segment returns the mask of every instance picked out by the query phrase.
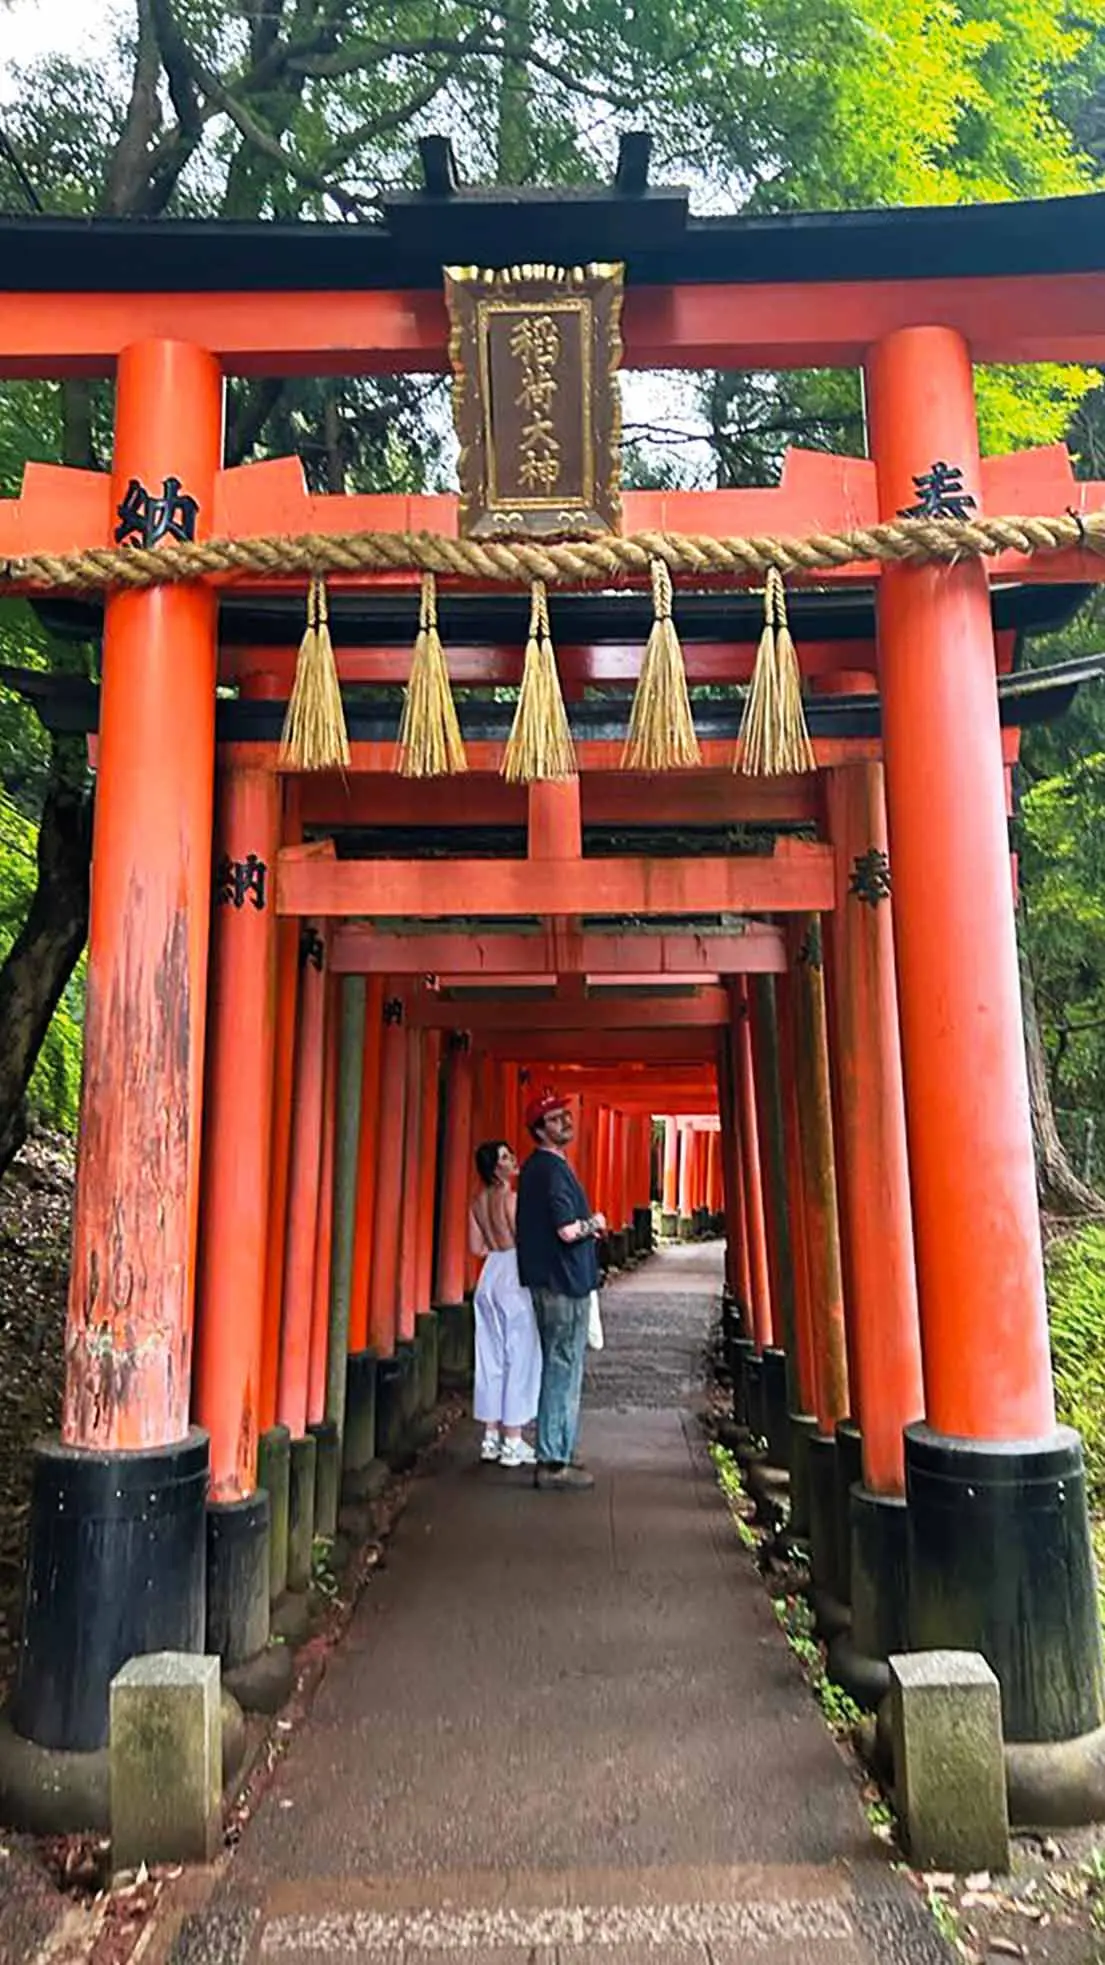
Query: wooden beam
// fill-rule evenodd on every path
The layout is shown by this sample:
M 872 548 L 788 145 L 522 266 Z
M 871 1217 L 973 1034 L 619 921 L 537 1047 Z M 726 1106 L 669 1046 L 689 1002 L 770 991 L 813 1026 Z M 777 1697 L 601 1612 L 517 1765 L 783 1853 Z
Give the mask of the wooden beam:
M 277 871 L 277 906 L 279 914 L 416 918 L 601 914 L 653 917 L 722 913 L 827 912 L 833 908 L 833 857 L 829 845 L 782 838 L 772 856 L 672 859 L 621 858 L 557 861 L 464 860 L 295 862 L 280 856 Z
M 703 988 L 692 996 L 670 998 L 661 996 L 542 1001 L 494 998 L 456 1003 L 432 993 L 419 996 L 410 1006 L 409 1021 L 415 1027 L 451 1030 L 461 1026 L 471 1032 L 491 1033 L 493 1040 L 514 1035 L 526 1041 L 532 1036 L 549 1032 L 576 1032 L 596 1036 L 627 1031 L 714 1028 L 729 1022 L 731 1011 L 727 992 L 721 988 Z
M 448 976 L 458 981 L 513 977 L 530 985 L 558 974 L 604 975 L 619 980 L 623 971 L 659 977 L 751 973 L 782 973 L 787 965 L 782 931 L 767 923 L 749 922 L 743 933 L 712 935 L 676 934 L 587 934 L 565 941 L 558 964 L 553 963 L 545 934 L 451 933 L 393 935 L 359 923 L 345 923 L 334 932 L 329 966 L 338 973 Z
M 683 1062 L 713 1062 L 716 1055 L 716 1035 L 713 1026 L 664 1029 L 643 1028 L 620 1031 L 539 1031 L 526 1034 L 480 1032 L 480 1049 L 487 1055 L 523 1064 L 536 1062 L 592 1063 L 609 1069 L 614 1062 L 650 1062 L 662 1065 Z
M 570 644 L 557 641 L 556 658 L 562 685 L 584 687 L 593 684 L 635 686 L 641 666 L 643 643 Z M 450 678 L 455 685 L 517 685 L 521 678 L 524 650 L 520 647 L 465 645 L 450 641 L 445 651 Z M 749 680 L 757 651 L 754 642 L 687 642 L 683 644 L 687 681 L 699 684 L 742 683 Z M 412 648 L 407 645 L 392 647 L 337 647 L 334 654 L 340 680 L 347 685 L 406 685 L 410 675 Z M 290 645 L 225 647 L 220 650 L 219 680 L 227 684 L 258 675 L 275 677 L 290 694 L 297 657 L 296 647 Z M 803 676 L 816 678 L 847 670 L 869 671 L 874 689 L 874 643 L 860 640 L 812 640 L 801 637 L 799 655 Z
M 754 369 L 860 366 L 871 343 L 902 327 L 940 322 L 965 336 L 977 363 L 1071 362 L 1105 366 L 1105 274 L 726 285 L 628 286 L 622 326 L 627 368 Z M 108 376 L 122 347 L 151 337 L 189 340 L 215 351 L 228 373 L 253 376 L 334 375 L 446 372 L 448 327 L 442 292 L 436 289 L 416 292 L 363 290 L 251 293 L 5 293 L 0 378 Z
M 880 736 L 812 738 L 816 766 L 820 769 L 851 763 L 883 761 Z M 350 776 L 377 775 L 397 784 L 395 741 L 371 741 L 355 739 L 350 742 Z M 575 742 L 581 780 L 593 773 L 618 774 L 625 747 L 623 737 L 597 739 L 584 737 Z M 501 775 L 505 742 L 475 739 L 465 744 L 469 770 L 461 780 L 449 781 L 459 792 L 458 809 L 476 775 Z M 222 743 L 218 748 L 220 761 L 260 769 L 285 770 L 281 763 L 279 742 L 247 741 Z M 708 737 L 701 741 L 702 768 L 707 773 L 734 772 L 736 757 L 735 741 Z M 653 788 L 657 783 L 655 776 L 625 772 L 626 781 Z
M 580 780 L 583 826 L 780 824 L 813 822 L 817 818 L 816 775 L 774 779 L 753 779 L 734 772 L 731 767 L 646 777 L 626 772 L 592 771 Z M 306 774 L 301 778 L 302 820 L 308 826 L 398 827 L 463 825 L 526 826 L 526 789 L 491 776 L 469 772 L 462 779 L 406 780 L 391 770 L 385 775 Z

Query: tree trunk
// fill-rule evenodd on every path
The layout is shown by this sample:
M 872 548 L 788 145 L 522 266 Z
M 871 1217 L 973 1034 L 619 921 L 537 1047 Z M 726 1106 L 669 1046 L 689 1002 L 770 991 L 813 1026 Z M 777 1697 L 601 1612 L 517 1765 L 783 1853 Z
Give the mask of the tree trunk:
M 1046 1057 L 1037 1012 L 1034 982 L 1022 927 L 1018 935 L 1024 1028 L 1037 1185 L 1041 1209 L 1046 1213 L 1068 1217 L 1105 1214 L 1105 1200 L 1078 1177 L 1068 1157 L 1058 1131 L 1051 1094 Z
M 26 1137 L 26 1091 L 50 1022 L 82 951 L 88 930 L 91 806 L 83 741 L 54 737 L 37 847 L 38 879 L 27 917 L 0 971 L 0 1164 L 2 1175 Z

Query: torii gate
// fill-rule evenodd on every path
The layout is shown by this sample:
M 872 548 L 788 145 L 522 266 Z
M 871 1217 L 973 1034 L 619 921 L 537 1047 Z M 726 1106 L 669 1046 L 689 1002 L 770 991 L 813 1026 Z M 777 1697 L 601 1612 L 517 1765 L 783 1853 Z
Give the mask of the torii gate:
M 436 1320 L 460 1295 L 470 1125 L 515 1127 L 520 1071 L 583 1066 L 604 1119 L 585 1144 L 607 1190 L 645 1204 L 642 1119 L 718 1110 L 732 1291 L 796 1421 L 823 1591 L 841 1588 L 833 1470 L 849 1412 L 863 1453 L 851 1502 L 855 1651 L 874 1669 L 902 1643 L 982 1648 L 1002 1681 L 1012 1783 L 1045 1743 L 1092 1811 L 1105 1708 L 1079 1440 L 1055 1425 L 1019 998 L 1006 805 L 1017 731 L 1002 724 L 995 680 L 1012 666 L 1011 594 L 1102 577 L 1093 524 L 1105 486 L 1074 482 L 1064 448 L 980 458 L 971 363 L 1105 359 L 1105 255 L 1096 244 L 1102 201 L 757 221 L 690 219 L 683 193 L 637 189 L 539 204 L 550 257 L 625 262 L 624 359 L 633 368 L 863 366 L 871 431 L 870 459 L 792 453 L 778 489 L 626 495 L 627 533 L 776 539 L 851 534 L 899 516 L 947 463 L 973 514 L 1077 515 L 1083 544 L 927 565 L 855 560 L 814 572 L 817 588 L 875 595 L 875 636 L 797 636 L 812 690 L 870 701 L 866 733 L 810 715 L 819 779 L 758 783 L 733 777 L 733 718 L 702 740 L 702 766 L 661 779 L 620 773 L 624 723 L 594 735 L 577 707 L 579 779 L 522 790 L 499 782 L 503 730 L 474 712 L 464 787 L 394 780 L 395 728 L 352 707 L 349 780 L 282 773 L 277 737 L 291 672 L 284 636 L 230 633 L 236 597 L 287 595 L 286 572 L 223 573 L 129 590 L 106 561 L 85 1061 L 62 1441 L 38 1451 L 24 1653 L 12 1720 L 18 1738 L 50 1753 L 102 1751 L 109 1677 L 135 1650 L 201 1648 L 215 1597 L 231 1663 L 267 1632 L 268 1481 L 312 1527 L 311 1478 L 370 1362 L 392 1443 L 434 1396 Z M 20 499 L 0 503 L 4 589 L 41 599 L 73 590 L 57 560 L 111 547 L 156 501 L 198 541 L 458 532 L 453 498 L 309 496 L 297 462 L 221 467 L 226 376 L 442 372 L 449 361 L 443 259 L 510 265 L 532 250 L 536 212 L 515 191 L 501 201 L 424 194 L 391 203 L 384 225 L 356 228 L 1 221 L 0 373 L 12 377 L 116 374 L 115 448 L 110 475 L 29 465 Z M 406 823 L 524 825 L 526 857 L 363 858 L 334 851 L 342 829 Z M 771 853 L 585 856 L 583 827 L 603 824 L 816 827 L 817 838 L 778 835 Z M 755 636 L 715 632 L 688 655 L 690 679 L 747 680 Z M 633 673 L 637 656 L 607 633 L 564 659 L 565 688 Z M 337 653 L 344 683 L 403 680 L 404 654 L 361 637 Z M 512 680 L 518 658 L 485 631 L 455 652 L 456 682 Z M 410 595 L 413 574 L 332 574 L 334 596 Z M 638 1017 L 586 979 L 656 977 Z M 474 971 L 501 984 L 487 1012 L 456 992 Z M 547 1008 L 502 992 L 543 976 L 560 985 Z M 247 1606 L 227 1600 L 232 1563 L 254 1564 Z M 685 1000 L 658 993 L 663 977 L 692 978 Z M 217 681 L 239 690 L 216 716 Z

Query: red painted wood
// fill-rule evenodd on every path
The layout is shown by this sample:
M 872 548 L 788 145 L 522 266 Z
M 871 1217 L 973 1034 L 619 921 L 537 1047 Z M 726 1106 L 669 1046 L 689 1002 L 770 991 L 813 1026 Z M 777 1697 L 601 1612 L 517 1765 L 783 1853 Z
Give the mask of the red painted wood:
M 278 865 L 278 910 L 284 914 L 343 916 L 449 916 L 572 915 L 581 911 L 581 871 L 579 861 L 290 861 L 282 852 Z M 820 843 L 780 839 L 772 857 L 745 856 L 716 859 L 591 859 L 586 862 L 585 895 L 588 912 L 650 916 L 702 912 L 829 911 L 833 906 L 832 851 Z
M 197 586 L 109 596 L 105 616 L 98 783 L 95 818 L 82 1099 L 67 1326 L 62 1436 L 69 1446 L 109 1450 L 150 1447 L 180 1440 L 188 1431 L 200 1172 L 214 778 L 215 607 L 212 594 Z M 112 503 L 122 499 L 132 476 L 156 491 L 171 474 L 199 501 L 198 533 L 209 533 L 222 427 L 222 379 L 212 355 L 176 340 L 140 341 L 131 329 L 118 371 Z

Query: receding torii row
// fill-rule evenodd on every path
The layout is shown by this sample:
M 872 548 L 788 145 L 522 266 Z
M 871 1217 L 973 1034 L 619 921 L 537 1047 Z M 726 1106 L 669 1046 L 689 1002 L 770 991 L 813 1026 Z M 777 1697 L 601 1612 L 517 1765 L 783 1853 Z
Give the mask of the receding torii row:
M 351 704 L 349 789 L 283 771 L 277 739 L 291 672 L 286 640 L 225 634 L 240 598 L 276 602 L 303 585 L 278 568 L 127 588 L 118 569 L 68 576 L 58 560 L 111 548 L 135 487 L 187 493 L 196 539 L 458 531 L 454 500 L 308 496 L 297 463 L 221 468 L 225 375 L 442 370 L 448 358 L 441 261 L 510 265 L 532 247 L 533 214 L 514 200 L 400 200 L 377 229 L 142 227 L 143 252 L 118 227 L 1 221 L 0 374 L 116 374 L 115 450 L 110 476 L 29 466 L 21 499 L 0 504 L 7 589 L 51 601 L 105 583 L 84 1082 L 62 1445 L 39 1452 L 16 1734 L 46 1750 L 102 1748 L 109 1675 L 132 1650 L 200 1647 L 224 1615 L 228 1657 L 267 1631 L 267 1601 L 229 1604 L 227 1551 L 268 1551 L 267 1498 L 290 1455 L 293 1510 L 328 1423 L 357 1474 L 370 1363 L 380 1444 L 408 1438 L 433 1399 L 438 1331 L 455 1345 L 470 1129 L 517 1134 L 523 1073 L 550 1071 L 583 1096 L 589 1177 L 626 1226 L 650 1196 L 649 1118 L 721 1114 L 716 1153 L 729 1235 L 729 1285 L 804 1442 L 815 1569 L 828 1596 L 841 1581 L 831 1494 L 849 1417 L 861 1449 L 850 1526 L 867 1597 L 855 1596 L 854 1647 L 877 1668 L 890 1642 L 982 1648 L 998 1670 L 1017 1779 L 1043 1745 L 1079 1772 L 1080 1806 L 1091 1812 L 1105 1709 L 1078 1439 L 1055 1426 L 1019 999 L 1006 803 L 1016 730 L 1003 727 L 995 681 L 1014 661 L 1010 594 L 1102 577 L 1092 544 L 924 565 L 852 560 L 814 573 L 815 586 L 867 597 L 867 635 L 816 637 L 809 707 L 819 779 L 755 787 L 734 778 L 736 716 L 701 711 L 703 766 L 662 780 L 622 772 L 625 716 L 576 702 L 578 784 L 501 787 L 502 715 L 467 704 L 469 776 L 425 789 L 393 780 L 395 716 Z M 639 366 L 863 365 L 871 457 L 792 457 L 777 490 L 625 495 L 626 528 L 667 534 L 841 536 L 914 509 L 919 481 L 948 459 L 973 513 L 1094 516 L 1104 487 L 1075 483 L 1063 448 L 980 459 L 971 360 L 1105 360 L 1105 275 L 1085 199 L 1065 226 L 1049 206 L 778 222 L 697 221 L 664 192 L 665 236 L 653 242 L 647 196 L 556 205 L 557 251 L 569 262 L 624 260 L 626 358 Z M 408 824 L 525 826 L 525 856 L 366 857 L 341 842 L 392 800 Z M 584 828 L 765 824 L 772 851 L 589 853 Z M 414 603 L 414 573 L 332 573 L 335 599 Z M 876 720 L 859 734 L 818 733 L 816 696 L 873 694 Z M 748 626 L 739 638 L 711 630 L 699 673 L 738 683 L 753 665 Z M 337 660 L 348 684 L 402 677 L 396 649 L 358 641 Z M 514 674 L 501 636 L 464 643 L 454 681 Z M 114 1482 L 142 1534 L 81 1537 Z M 573 680 L 632 667 L 591 625 Z M 492 1013 L 463 990 L 471 974 L 500 984 Z M 278 1568 L 315 1516 L 271 1537 Z M 556 991 L 525 1012 L 516 990 L 548 975 Z M 608 1004 L 590 978 L 635 978 Z M 220 679 L 240 692 L 215 712 Z

